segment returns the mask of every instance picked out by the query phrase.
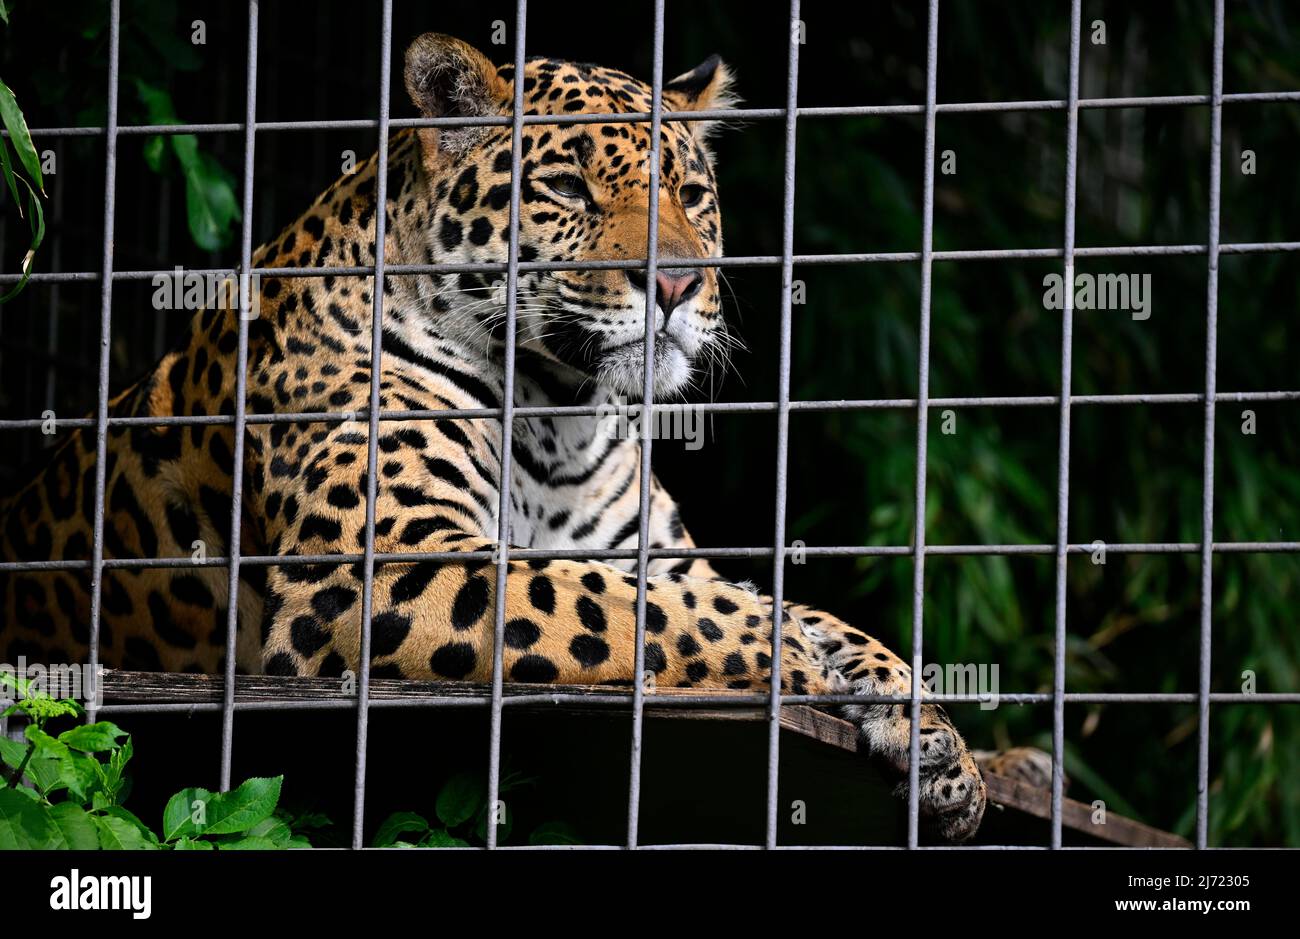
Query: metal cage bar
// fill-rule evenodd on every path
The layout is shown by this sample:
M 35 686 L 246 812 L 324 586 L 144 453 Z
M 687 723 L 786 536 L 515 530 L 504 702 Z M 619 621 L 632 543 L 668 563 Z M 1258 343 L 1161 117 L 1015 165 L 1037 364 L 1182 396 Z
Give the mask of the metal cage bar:
M 1193 106 L 1213 105 L 1212 95 L 1159 95 L 1080 99 L 1080 110 Z M 1068 99 L 1035 99 L 999 102 L 949 102 L 936 104 L 936 113 L 990 113 L 1068 110 Z M 798 117 L 826 119 L 857 116 L 912 116 L 925 114 L 925 105 L 903 105 L 799 107 Z M 785 119 L 785 108 L 737 108 L 685 112 L 663 111 L 663 121 L 693 121 L 707 119 L 743 121 Z M 236 122 L 184 124 L 124 125 L 116 128 L 114 135 L 160 135 L 243 132 L 245 124 Z M 255 129 L 271 131 L 370 130 L 378 128 L 376 119 L 323 119 L 319 120 L 258 122 Z M 526 115 L 523 122 L 525 126 L 567 123 L 644 123 L 650 120 L 648 112 L 627 112 L 614 114 Z M 510 117 L 483 117 L 393 118 L 389 126 L 394 129 L 436 127 L 509 127 Z M 1300 90 L 1224 94 L 1221 104 L 1300 102 Z M 77 137 L 106 135 L 106 127 L 47 127 L 29 129 L 32 137 Z
M 352 845 L 362 844 L 370 708 L 487 707 L 490 715 L 489 805 L 499 798 L 501 728 L 505 708 L 549 703 L 630 709 L 632 732 L 626 848 L 801 848 L 777 844 L 780 706 L 787 704 L 893 703 L 910 705 L 907 849 L 919 846 L 919 715 L 923 648 L 925 560 L 927 556 L 1052 556 L 1055 562 L 1055 613 L 1052 692 L 998 694 L 1008 704 L 1051 704 L 1053 751 L 1050 848 L 1061 849 L 1065 706 L 1078 703 L 1194 704 L 1198 715 L 1196 848 L 1207 849 L 1210 704 L 1300 704 L 1300 692 L 1244 694 L 1211 691 L 1213 557 L 1217 553 L 1300 553 L 1298 541 L 1214 542 L 1213 531 L 1216 405 L 1231 402 L 1300 400 L 1300 391 L 1218 392 L 1217 385 L 1218 262 L 1221 255 L 1300 251 L 1300 241 L 1224 243 L 1220 240 L 1223 106 L 1233 104 L 1300 101 L 1300 91 L 1223 94 L 1225 3 L 1215 0 L 1210 94 L 1080 99 L 1081 0 L 1071 1 L 1068 97 L 1064 99 L 937 103 L 938 0 L 928 0 L 925 104 L 840 107 L 798 107 L 800 0 L 791 0 L 786 106 L 680 113 L 663 109 L 664 0 L 653 0 L 651 111 L 622 114 L 524 114 L 526 0 L 516 0 L 514 102 L 510 116 L 390 119 L 392 0 L 382 3 L 378 119 L 257 122 L 258 0 L 249 0 L 246 114 L 243 123 L 118 125 L 121 0 L 110 0 L 106 126 L 33 129 L 34 138 L 105 137 L 104 243 L 99 271 L 35 273 L 32 283 L 100 283 L 100 343 L 95 416 L 54 421 L 58 429 L 95 428 L 96 457 L 92 556 L 89 561 L 0 562 L 0 571 L 90 570 L 91 580 L 89 666 L 98 665 L 104 570 L 223 566 L 229 571 L 225 675 L 220 702 L 100 705 L 88 708 L 90 720 L 100 713 L 207 712 L 221 714 L 221 789 L 230 787 L 235 712 L 356 709 L 357 730 Z M 645 420 L 639 465 L 638 542 L 636 550 L 510 549 L 511 432 L 514 418 L 541 416 L 592 416 L 593 406 L 514 407 L 514 351 L 518 278 L 522 272 L 572 270 L 643 270 L 647 271 L 645 351 L 641 404 L 649 415 L 668 406 L 653 403 L 656 271 L 666 267 L 780 267 L 782 289 L 777 401 L 699 404 L 705 413 L 774 413 L 777 420 L 776 496 L 773 546 L 663 549 L 649 546 L 650 420 Z M 338 423 L 350 416 L 331 412 L 246 415 L 248 315 L 253 290 L 252 239 L 254 148 L 257 132 L 369 129 L 378 132 L 377 205 L 385 205 L 389 131 L 400 127 L 509 127 L 512 140 L 509 250 L 506 263 L 386 265 L 386 212 L 375 212 L 376 256 L 374 266 L 258 269 L 258 276 L 309 277 L 358 276 L 373 282 L 365 540 L 361 553 L 289 556 L 244 556 L 240 551 L 243 442 L 247 426 L 292 422 Z M 1066 592 L 1069 555 L 1090 552 L 1092 544 L 1071 544 L 1068 537 L 1070 417 L 1078 405 L 1200 404 L 1204 419 L 1201 541 L 1107 544 L 1112 553 L 1200 555 L 1199 684 L 1195 693 L 1069 693 L 1065 683 Z M 1191 393 L 1074 395 L 1071 388 L 1073 295 L 1066 291 L 1062 322 L 1061 389 L 1059 395 L 929 397 L 930 323 L 934 262 L 1060 259 L 1070 284 L 1077 258 L 1203 256 L 1207 259 L 1205 390 Z M 784 580 L 789 416 L 792 411 L 914 409 L 917 419 L 914 538 L 911 545 L 801 547 L 811 557 L 911 557 L 913 562 L 912 683 L 907 695 L 782 694 L 780 664 Z M 198 272 L 240 276 L 235 413 L 211 416 L 115 417 L 108 415 L 113 283 L 173 275 L 174 271 L 114 270 L 116 155 L 119 136 L 238 132 L 244 135 L 243 211 L 239 266 Z M 767 694 L 699 695 L 656 699 L 656 707 L 767 707 L 767 792 L 764 845 L 640 845 L 638 838 L 644 708 L 646 591 L 652 559 L 729 557 L 773 559 L 772 677 Z M 1080 110 L 1206 105 L 1210 118 L 1209 212 L 1206 244 L 1080 247 L 1075 242 Z M 927 545 L 925 525 L 928 413 L 934 407 L 1057 407 L 1059 411 L 1056 542 L 988 545 Z M 935 250 L 933 243 L 935 134 L 938 114 L 1064 111 L 1067 117 L 1064 229 L 1062 248 Z M 518 259 L 523 127 L 564 123 L 646 123 L 650 128 L 648 257 L 548 263 Z M 922 115 L 925 121 L 922 243 L 918 251 L 799 255 L 794 251 L 796 121 L 868 115 Z M 637 585 L 633 689 L 596 696 L 560 692 L 507 694 L 502 677 L 506 582 L 510 559 L 635 560 Z M 795 265 L 920 263 L 918 395 L 913 398 L 824 401 L 790 401 L 792 286 Z M 657 250 L 662 123 L 712 118 L 785 121 L 782 254 L 700 259 L 661 258 Z M 505 391 L 501 408 L 426 411 L 381 409 L 383 284 L 387 275 L 455 272 L 504 273 L 507 287 Z M 241 568 L 360 562 L 364 571 L 358 696 L 303 700 L 239 701 L 235 693 L 238 582 Z M 111 428 L 210 425 L 234 429 L 234 467 L 228 556 L 204 558 L 104 558 L 106 450 Z M 492 560 L 497 569 L 492 686 L 489 695 L 371 698 L 369 651 L 375 564 Z M 501 421 L 502 446 L 497 545 L 494 552 L 378 552 L 375 545 L 377 442 L 381 421 L 479 419 Z M 0 420 L 0 431 L 38 428 L 41 419 Z M 935 694 L 927 702 L 977 703 L 980 695 Z M 488 848 L 497 848 L 497 825 L 487 826 Z
M 511 126 L 511 163 L 505 332 L 505 356 L 501 422 L 502 426 L 494 631 L 489 753 L 487 848 L 497 847 L 498 827 L 496 808 L 499 798 L 500 774 L 500 748 L 502 721 L 504 633 L 510 534 L 513 411 L 514 407 L 515 347 L 519 261 L 519 222 L 522 179 L 522 121 L 524 114 L 525 35 L 527 7 L 526 0 L 516 0 L 512 121 Z
M 999 555 L 1053 555 L 1054 544 L 1035 544 L 953 544 L 924 546 L 925 555 L 964 556 Z M 650 558 L 757 559 L 775 557 L 773 547 L 682 548 L 650 548 Z M 519 560 L 624 560 L 637 558 L 635 549 L 516 549 L 510 555 Z M 187 557 L 103 559 L 102 569 L 140 570 L 146 569 L 226 567 L 230 559 L 224 556 L 195 561 Z M 351 553 L 295 555 L 241 555 L 240 564 L 251 567 L 288 566 L 328 563 L 340 564 L 361 562 L 365 554 Z M 913 545 L 887 545 L 883 546 L 809 546 L 798 549 L 809 557 L 865 557 L 910 556 L 916 551 Z M 378 563 L 401 563 L 496 560 L 494 552 L 414 551 L 410 552 L 377 552 L 375 556 Z M 1159 543 L 1107 543 L 1106 551 L 1119 554 L 1193 554 L 1202 551 L 1201 542 Z M 1215 542 L 1212 551 L 1224 554 L 1259 553 L 1300 553 L 1300 542 L 1281 541 L 1273 542 Z M 88 570 L 92 562 L 81 560 L 25 562 L 3 562 L 0 572 Z M 1068 544 L 1068 554 L 1085 554 L 1095 550 L 1094 544 Z M 788 554 L 795 549 L 784 547 L 782 551 Z
M 914 410 L 919 403 L 917 398 L 821 400 L 793 400 L 788 403 L 791 411 L 883 410 L 888 409 Z M 928 399 L 929 408 L 1024 407 L 1059 405 L 1060 395 L 1032 396 L 973 396 Z M 1073 395 L 1072 405 L 1173 404 L 1201 404 L 1205 399 L 1204 393 L 1186 393 Z M 492 408 L 473 409 L 417 410 L 380 410 L 379 421 L 402 421 L 476 419 L 500 420 L 503 410 Z M 161 417 L 139 416 L 108 417 L 107 427 L 143 426 L 148 427 L 215 425 L 234 423 L 232 415 L 175 415 Z M 353 418 L 344 412 L 278 412 L 248 414 L 245 424 L 310 423 L 340 423 Z M 689 407 L 701 413 L 764 413 L 777 411 L 777 402 L 703 402 Z M 517 406 L 513 412 L 516 418 L 535 417 L 593 416 L 599 413 L 595 406 Z M 1214 399 L 1221 403 L 1300 401 L 1300 391 L 1262 391 L 1258 392 L 1219 392 Z M 43 418 L 0 419 L 0 430 L 40 429 L 46 422 Z M 51 419 L 50 424 L 61 430 L 97 426 L 94 418 Z M 355 416 L 369 416 L 369 410 L 360 410 Z M 670 409 L 675 406 L 659 404 L 658 410 Z
M 1073 292 L 1067 288 L 1062 312 L 1061 367 L 1061 389 L 1059 405 L 1057 504 L 1057 538 L 1055 556 L 1055 613 L 1053 681 L 1052 766 L 1050 840 L 1052 848 L 1062 847 L 1062 805 L 1064 786 L 1064 707 L 1067 629 L 1066 612 L 1068 565 L 1068 541 L 1071 396 L 1072 390 Z M 1067 126 L 1064 225 L 1064 284 L 1074 285 L 1075 218 L 1076 214 L 1079 70 L 1081 38 L 1081 0 L 1072 0 L 1071 7 Z
M 1057 259 L 1063 258 L 1062 248 L 1013 248 L 1005 249 L 969 249 L 932 251 L 931 260 L 937 262 Z M 1076 247 L 1075 258 L 1193 256 L 1209 252 L 1205 244 Z M 869 252 L 830 254 L 795 254 L 792 261 L 797 265 L 896 263 L 905 264 L 920 261 L 920 252 Z M 548 272 L 582 270 L 639 270 L 645 267 L 646 259 L 608 259 L 564 262 L 519 261 L 519 272 Z M 713 258 L 659 258 L 661 265 L 677 267 L 779 267 L 784 260 L 778 256 L 736 256 Z M 506 264 L 487 262 L 390 265 L 387 270 L 391 275 L 451 273 L 506 273 Z M 339 266 L 328 268 L 259 267 L 259 276 L 292 278 L 338 276 L 372 277 L 373 267 Z M 1249 254 L 1300 251 L 1300 241 L 1220 243 L 1218 254 Z M 30 275 L 29 282 L 42 283 L 97 281 L 104 275 L 91 271 L 73 272 L 37 272 Z M 147 280 L 175 275 L 175 269 L 114 271 L 108 275 L 115 280 Z M 239 270 L 230 268 L 187 268 L 184 273 L 203 275 L 235 275 Z M 0 284 L 16 283 L 21 274 L 0 274 Z
M 228 602 L 226 630 L 220 762 L 220 791 L 227 791 L 231 785 L 236 658 L 242 505 L 243 465 L 247 388 L 248 329 L 253 281 L 251 274 L 254 160 L 257 70 L 259 0 L 249 0 L 248 7 L 246 81 L 246 131 L 244 141 L 243 199 L 240 248 L 240 266 L 235 380 L 236 386 L 233 420 L 231 517 L 229 527 Z
M 782 224 L 782 248 L 777 418 L 776 486 L 774 520 L 773 608 L 770 653 L 771 666 L 769 689 L 767 786 L 765 846 L 771 849 L 777 845 L 777 808 L 779 792 L 779 767 L 782 631 L 784 619 L 784 592 L 786 521 L 788 489 L 788 446 L 789 432 L 795 199 L 799 49 L 802 38 L 799 0 L 791 0 L 786 41 L 788 45 Z
M 95 421 L 96 433 L 96 455 L 92 539 L 90 617 L 88 648 L 88 665 L 93 674 L 98 665 L 102 612 L 102 587 L 104 564 L 104 525 L 112 322 L 112 280 L 115 208 L 118 95 L 120 52 L 120 0 L 110 0 L 110 13 L 108 63 L 108 94 L 106 122 L 104 216 L 104 241 L 102 258 L 100 352 L 98 364 L 97 408 Z M 96 713 L 93 708 L 87 708 L 87 719 L 94 722 Z
M 1208 822 L 1209 733 L 1212 636 L 1212 576 L 1216 398 L 1218 273 L 1220 222 L 1222 141 L 1222 100 L 1224 45 L 1224 0 L 1215 0 L 1212 75 L 1208 217 L 1208 264 L 1207 275 L 1202 522 L 1198 699 L 1198 745 L 1196 846 L 1201 849 L 1207 848 Z
M 652 439 L 648 429 L 652 426 L 657 292 L 658 248 L 663 76 L 664 0 L 653 0 L 652 37 L 652 86 L 649 143 L 646 155 L 648 184 L 647 243 L 642 399 L 644 432 L 639 439 L 638 494 L 638 534 L 637 549 L 632 712 L 626 846 L 632 849 L 638 847 L 640 796 L 644 721 L 645 631 L 649 565 L 650 460 Z
M 380 63 L 378 115 L 378 144 L 376 168 L 375 254 L 374 279 L 371 286 L 372 300 L 369 400 L 367 440 L 366 510 L 364 527 L 362 611 L 358 666 L 352 847 L 359 850 L 363 841 L 369 719 L 370 657 L 374 582 L 379 422 L 381 375 L 383 299 L 385 294 L 386 198 L 387 185 L 389 93 L 391 62 L 392 1 L 383 0 L 381 12 Z
M 927 33 L 922 229 L 921 266 L 921 294 L 918 333 L 918 377 L 913 562 L 912 652 L 911 656 L 907 842 L 910 849 L 919 844 L 920 682 L 923 666 L 923 640 L 928 423 L 930 318 L 931 312 L 937 77 L 939 1 L 930 0 Z

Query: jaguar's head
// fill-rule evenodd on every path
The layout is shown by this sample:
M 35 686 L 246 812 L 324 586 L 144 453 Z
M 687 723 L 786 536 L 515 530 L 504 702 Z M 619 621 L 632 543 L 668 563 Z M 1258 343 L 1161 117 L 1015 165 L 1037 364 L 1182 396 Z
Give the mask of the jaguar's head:
M 649 122 L 585 123 L 567 118 L 590 113 L 650 112 L 652 87 L 616 69 L 536 57 L 527 61 L 523 92 L 526 115 L 559 115 L 563 122 L 525 124 L 522 131 L 518 257 L 522 261 L 573 263 L 647 257 L 651 157 L 660 156 L 658 256 L 665 259 L 707 259 L 722 255 L 721 217 L 708 135 L 717 120 L 663 121 L 658 148 L 652 145 Z M 517 284 L 517 343 L 617 393 L 640 398 L 643 384 L 647 289 L 646 270 L 581 269 L 520 272 Z M 432 188 L 432 211 L 425 220 L 428 256 L 440 262 L 504 262 L 508 258 L 512 152 L 510 126 L 476 127 L 420 128 L 421 159 Z M 679 395 L 725 355 L 729 341 L 722 314 L 717 268 L 675 265 L 661 261 L 656 272 L 654 386 L 656 397 Z M 406 53 L 405 84 L 416 106 L 428 117 L 509 117 L 513 105 L 514 65 L 497 66 L 475 48 L 445 35 L 425 34 Z M 469 273 L 437 276 L 422 283 L 432 314 L 470 340 L 502 337 L 506 316 L 505 275 Z M 731 105 L 729 70 L 715 57 L 663 86 L 664 111 L 714 111 Z

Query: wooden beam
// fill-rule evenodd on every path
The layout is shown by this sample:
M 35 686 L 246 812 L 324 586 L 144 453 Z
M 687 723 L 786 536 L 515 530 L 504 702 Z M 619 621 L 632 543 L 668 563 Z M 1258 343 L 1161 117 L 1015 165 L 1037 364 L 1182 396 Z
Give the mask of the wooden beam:
M 222 676 L 105 670 L 101 687 L 104 704 L 210 704 L 222 701 Z M 1191 844 L 1181 837 L 1107 811 L 1105 824 L 1092 824 L 1093 807 L 1065 797 L 1062 802 L 1062 826 L 1111 843 L 1135 847 L 1189 848 Z M 301 700 L 346 704 L 356 697 L 344 691 L 340 678 L 240 675 L 236 679 L 236 704 Z M 628 698 L 628 689 L 597 685 L 568 685 L 507 683 L 502 690 L 507 697 L 529 697 L 524 709 L 549 709 L 559 706 L 546 700 L 560 694 L 590 698 L 590 705 L 566 703 L 565 709 L 580 712 L 617 710 Z M 781 728 L 847 752 L 860 752 L 860 739 L 856 727 L 846 720 L 807 705 L 783 705 L 780 720 Z M 648 688 L 644 706 L 648 716 L 672 719 L 762 721 L 767 719 L 767 708 L 741 705 L 710 707 L 656 706 L 656 699 L 703 694 L 696 689 Z M 490 686 L 468 682 L 372 679 L 370 689 L 371 700 L 480 698 L 490 694 Z M 1043 819 L 1050 819 L 1050 792 L 992 772 L 984 774 L 992 803 Z M 720 690 L 706 692 L 722 700 L 753 693 Z

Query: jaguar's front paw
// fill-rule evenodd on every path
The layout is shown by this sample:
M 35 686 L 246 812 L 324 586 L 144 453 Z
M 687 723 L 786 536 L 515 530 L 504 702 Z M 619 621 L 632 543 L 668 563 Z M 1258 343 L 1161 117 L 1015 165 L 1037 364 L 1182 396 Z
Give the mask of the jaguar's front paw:
M 920 730 L 919 809 L 926 828 L 945 841 L 956 844 L 969 840 L 977 831 L 987 805 L 987 789 L 974 757 L 942 708 L 934 705 L 922 705 Z M 900 797 L 907 798 L 910 725 L 903 705 L 877 710 L 867 709 L 860 727 L 871 751 L 885 759 L 898 772 L 905 776 L 895 790 Z
M 987 789 L 979 769 L 970 753 L 954 730 L 956 749 L 953 757 L 945 764 L 927 765 L 924 756 L 921 762 L 919 804 L 922 817 L 941 839 L 951 843 L 961 843 L 970 839 L 979 828 L 987 803 Z M 901 788 L 906 793 L 906 784 Z
M 944 841 L 960 844 L 972 837 L 978 829 L 987 804 L 987 790 L 979 768 L 961 737 L 942 708 L 924 704 L 921 710 L 919 804 L 921 814 L 927 825 Z M 907 787 L 905 783 L 901 788 L 905 795 Z

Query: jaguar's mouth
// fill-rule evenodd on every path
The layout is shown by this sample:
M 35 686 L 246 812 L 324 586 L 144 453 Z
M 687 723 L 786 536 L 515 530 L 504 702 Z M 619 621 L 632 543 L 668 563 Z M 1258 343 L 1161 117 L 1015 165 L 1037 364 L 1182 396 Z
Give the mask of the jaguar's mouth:
M 599 360 L 597 379 L 600 384 L 621 395 L 631 398 L 640 398 L 644 392 L 645 346 L 644 338 L 637 338 L 603 351 Z M 657 399 L 673 396 L 681 393 L 689 386 L 693 372 L 691 358 L 672 335 L 661 331 L 656 334 L 653 362 L 653 395 Z

